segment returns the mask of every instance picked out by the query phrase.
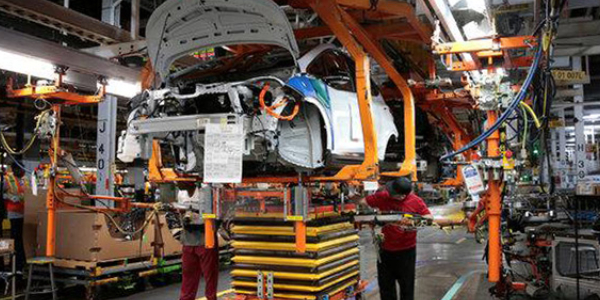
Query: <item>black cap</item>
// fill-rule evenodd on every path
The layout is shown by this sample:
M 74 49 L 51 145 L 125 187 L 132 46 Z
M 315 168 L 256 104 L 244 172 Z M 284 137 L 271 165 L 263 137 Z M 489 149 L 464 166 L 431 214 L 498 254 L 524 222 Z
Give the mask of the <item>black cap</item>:
M 386 183 L 386 188 L 390 195 L 393 196 L 407 195 L 411 193 L 412 191 L 412 182 L 407 178 L 403 177 L 392 180 Z

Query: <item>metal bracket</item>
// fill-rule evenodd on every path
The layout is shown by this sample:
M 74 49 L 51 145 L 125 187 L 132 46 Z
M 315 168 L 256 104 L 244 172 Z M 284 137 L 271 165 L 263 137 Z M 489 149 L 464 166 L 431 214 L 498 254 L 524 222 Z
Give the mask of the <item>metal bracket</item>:
M 199 115 L 180 116 L 172 117 L 156 118 L 131 121 L 131 124 L 128 132 L 134 135 L 151 134 L 170 132 L 175 129 L 178 131 L 188 131 L 205 130 L 206 124 L 211 123 L 219 124 L 224 119 L 228 121 L 233 120 L 240 122 L 239 117 L 234 114 L 197 114 Z
M 267 272 L 267 299 L 274 299 L 274 276 L 273 272 L 269 272 L 268 274 Z
M 264 275 L 262 271 L 259 271 L 257 275 L 257 298 L 260 299 L 264 299 Z

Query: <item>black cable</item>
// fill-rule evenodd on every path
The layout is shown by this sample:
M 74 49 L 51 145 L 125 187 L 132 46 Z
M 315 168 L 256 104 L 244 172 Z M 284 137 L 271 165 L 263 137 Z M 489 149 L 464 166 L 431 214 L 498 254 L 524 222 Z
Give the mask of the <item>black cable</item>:
M 462 148 L 454 152 L 445 155 L 440 158 L 441 161 L 446 160 L 465 152 L 481 143 L 499 129 L 499 128 L 518 106 L 520 102 L 524 99 L 528 92 L 528 89 L 537 71 L 537 69 L 540 63 L 543 52 L 542 46 L 540 45 L 537 50 L 535 56 L 534 61 L 525 80 L 525 81 L 519 92 L 515 97 L 509 106 L 502 114 L 492 126 L 479 136 L 471 141 L 471 142 Z

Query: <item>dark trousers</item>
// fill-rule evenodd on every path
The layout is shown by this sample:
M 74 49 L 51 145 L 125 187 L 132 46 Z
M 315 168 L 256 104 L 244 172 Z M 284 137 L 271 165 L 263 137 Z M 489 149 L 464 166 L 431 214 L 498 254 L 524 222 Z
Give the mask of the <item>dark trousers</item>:
M 15 219 L 10 219 L 11 229 L 11 239 L 14 239 L 15 252 L 16 266 L 16 271 L 22 271 L 25 265 L 26 261 L 23 238 L 24 218 L 17 218 Z
M 378 280 L 380 291 L 380 296 L 381 300 L 398 300 L 398 295 L 396 285 L 398 283 L 400 290 L 400 300 L 414 300 L 415 273 L 416 265 L 416 248 L 404 250 L 395 252 L 391 252 L 383 250 L 380 251 L 381 262 L 378 262 Z
M 204 276 L 206 284 L 205 289 L 205 295 L 208 300 L 217 300 L 217 288 L 219 271 L 218 268 L 218 262 L 219 256 L 217 246 L 213 249 L 208 249 L 203 246 L 183 246 L 182 263 L 182 269 L 183 277 L 180 296 L 180 300 L 195 300 L 201 277 Z

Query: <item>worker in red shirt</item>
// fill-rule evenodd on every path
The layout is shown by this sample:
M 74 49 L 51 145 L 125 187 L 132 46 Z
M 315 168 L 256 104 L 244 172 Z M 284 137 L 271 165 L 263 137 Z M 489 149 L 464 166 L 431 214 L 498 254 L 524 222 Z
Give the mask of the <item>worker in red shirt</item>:
M 405 230 L 406 226 L 415 225 L 411 219 L 404 219 L 398 224 L 388 224 L 382 228 L 383 240 L 380 246 L 380 253 L 378 263 L 378 278 L 381 300 L 398 300 L 396 283 L 400 284 L 400 300 L 414 300 L 414 294 L 416 259 L 416 243 L 417 233 L 413 230 Z M 365 198 L 361 202 L 366 204 L 383 212 L 400 212 L 417 214 L 424 218 L 432 221 L 433 217 L 423 200 L 412 192 L 412 182 L 406 178 L 399 178 L 387 183 L 383 189 Z

